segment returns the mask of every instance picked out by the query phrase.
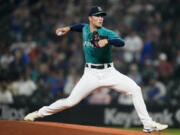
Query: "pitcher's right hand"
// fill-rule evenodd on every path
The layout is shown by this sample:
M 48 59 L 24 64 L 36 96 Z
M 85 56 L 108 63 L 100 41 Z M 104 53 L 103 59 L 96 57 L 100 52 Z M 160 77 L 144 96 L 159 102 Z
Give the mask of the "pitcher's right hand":
M 63 35 L 67 34 L 70 30 L 70 27 L 63 27 L 61 28 L 57 28 L 56 31 L 56 35 L 59 36 Z M 60 31 L 62 33 L 59 35 Z

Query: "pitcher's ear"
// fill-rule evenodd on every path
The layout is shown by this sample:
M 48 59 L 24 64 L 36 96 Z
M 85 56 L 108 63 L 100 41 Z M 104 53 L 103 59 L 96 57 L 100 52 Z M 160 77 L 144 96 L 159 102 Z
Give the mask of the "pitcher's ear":
M 88 20 L 91 21 L 92 17 L 93 16 L 88 16 Z

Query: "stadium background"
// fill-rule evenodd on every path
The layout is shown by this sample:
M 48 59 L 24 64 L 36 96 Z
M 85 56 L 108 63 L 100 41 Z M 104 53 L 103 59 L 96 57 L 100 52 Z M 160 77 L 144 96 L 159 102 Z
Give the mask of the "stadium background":
M 44 105 L 47 105 L 60 98 L 67 97 L 74 86 L 83 73 L 84 63 L 81 47 L 81 33 L 70 33 L 62 38 L 55 35 L 55 28 L 80 23 L 87 23 L 87 15 L 89 8 L 93 5 L 98 5 L 107 11 L 108 15 L 105 19 L 104 26 L 113 30 L 121 37 L 126 40 L 127 44 L 125 48 L 115 48 L 113 51 L 113 56 L 115 67 L 121 72 L 127 75 L 136 81 L 142 88 L 143 95 L 149 111 L 156 115 L 156 119 L 162 122 L 166 122 L 172 127 L 180 127 L 180 109 L 179 105 L 180 95 L 180 46 L 179 15 L 180 5 L 178 0 L 149 0 L 145 1 L 141 0 L 106 0 L 102 1 L 98 0 L 94 1 L 86 0 L 52 0 L 54 1 L 46 0 L 8 0 L 4 1 L 0 1 L 0 78 L 0 119 L 21 120 L 27 112 L 33 111 Z M 61 113 L 44 119 L 44 120 L 57 121 L 82 124 L 120 126 L 128 127 L 140 125 L 134 112 L 131 99 L 129 97 L 108 89 L 104 89 L 100 91 L 92 94 L 82 101 L 80 105 Z M 121 122 L 129 116 L 124 114 L 131 114 L 131 124 Z M 112 122 L 107 118 L 108 121 L 104 121 L 108 111 L 111 116 Z M 95 113 L 99 116 L 95 119 Z M 168 116 L 169 119 L 163 119 Z

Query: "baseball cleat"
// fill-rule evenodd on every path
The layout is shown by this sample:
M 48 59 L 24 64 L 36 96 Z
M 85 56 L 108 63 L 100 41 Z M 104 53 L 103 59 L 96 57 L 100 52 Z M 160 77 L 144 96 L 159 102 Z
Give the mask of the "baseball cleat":
M 161 131 L 166 129 L 167 127 L 168 129 L 168 125 L 164 124 L 161 124 L 153 121 L 151 125 L 148 127 L 144 127 L 143 132 L 149 133 L 153 131 Z
M 33 111 L 35 112 L 30 113 L 24 117 L 24 120 L 27 121 L 33 121 L 37 118 L 39 118 L 38 111 Z

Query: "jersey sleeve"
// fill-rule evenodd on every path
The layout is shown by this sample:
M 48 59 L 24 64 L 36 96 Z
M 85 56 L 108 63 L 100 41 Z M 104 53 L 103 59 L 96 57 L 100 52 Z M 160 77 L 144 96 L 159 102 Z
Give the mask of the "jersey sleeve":
M 125 45 L 125 44 L 124 40 L 119 37 L 116 33 L 110 30 L 107 31 L 108 37 L 108 43 L 109 45 L 113 45 L 117 47 L 121 47 Z
M 76 25 L 71 25 L 70 27 L 70 31 L 82 32 L 82 30 L 85 25 L 86 24 L 74 24 Z
M 117 47 L 121 47 L 125 45 L 125 41 L 120 38 L 114 38 L 112 39 L 108 39 L 108 44 L 113 45 Z
M 119 37 L 115 32 L 114 32 L 110 30 L 107 30 L 108 39 L 120 38 Z

